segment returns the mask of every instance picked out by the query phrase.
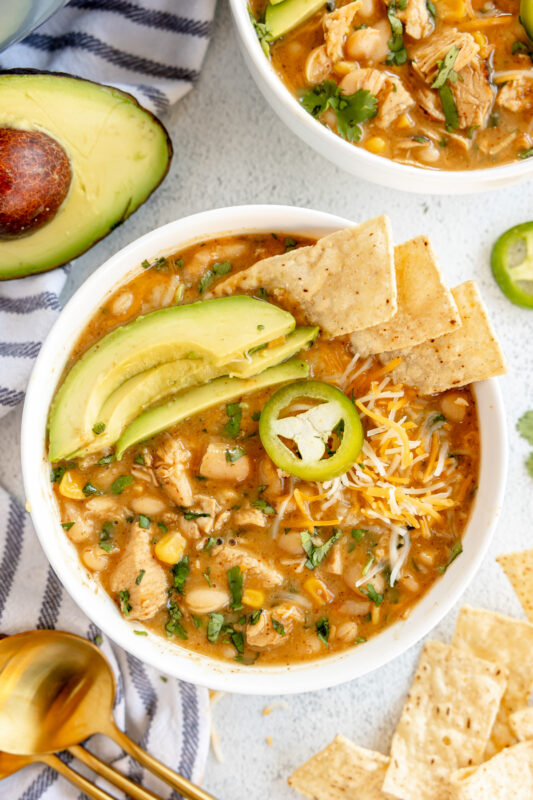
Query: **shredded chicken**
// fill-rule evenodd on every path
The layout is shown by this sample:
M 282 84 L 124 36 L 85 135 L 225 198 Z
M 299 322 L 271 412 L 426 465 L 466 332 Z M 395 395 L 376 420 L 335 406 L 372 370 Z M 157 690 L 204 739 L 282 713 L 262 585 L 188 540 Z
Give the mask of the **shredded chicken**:
M 346 37 L 352 30 L 356 14 L 361 7 L 361 0 L 354 0 L 354 1 L 332 12 L 325 15 L 323 20 L 324 34 L 327 55 L 331 61 L 336 62 L 343 58 L 344 45 Z
M 377 69 L 366 68 L 353 70 L 344 77 L 340 84 L 341 90 L 347 94 L 351 94 L 360 89 L 368 90 L 378 98 L 379 111 L 374 121 L 383 128 L 388 127 L 394 120 L 416 103 L 404 87 L 400 79 L 393 75 Z
M 246 480 L 250 471 L 250 461 L 247 455 L 242 455 L 236 458 L 236 460 L 231 460 L 231 451 L 237 446 L 221 441 L 210 443 L 207 448 L 202 459 L 199 472 L 201 476 L 218 480 L 225 480 L 239 482 Z
M 334 545 L 331 552 L 326 564 L 325 569 L 328 573 L 337 575 L 341 575 L 343 571 L 343 559 L 341 549 L 336 545 Z
M 130 597 L 122 601 L 122 612 L 130 619 L 146 620 L 152 617 L 166 604 L 168 597 L 168 586 L 166 572 L 157 561 L 152 552 L 150 531 L 142 528 L 135 524 L 128 535 L 120 556 L 112 571 L 109 583 L 110 591 L 117 595 L 121 592 L 128 592 Z M 137 580 L 142 573 L 141 581 Z M 131 608 L 128 612 L 128 604 Z
M 444 122 L 445 118 L 439 96 L 436 91 L 425 87 L 417 91 L 416 98 L 419 105 L 431 118 L 437 121 Z
M 497 97 L 496 103 L 500 106 L 513 112 L 519 112 L 533 109 L 533 78 L 527 77 L 521 77 L 521 78 L 509 81 L 500 90 Z
M 176 505 L 188 507 L 192 504 L 193 498 L 192 488 L 189 479 L 188 466 L 190 462 L 191 454 L 180 441 L 168 436 L 163 441 L 155 453 L 154 464 L 157 479 L 168 496 Z
M 318 84 L 327 79 L 330 74 L 333 64 L 327 53 L 325 44 L 318 46 L 310 52 L 306 60 L 304 71 L 307 82 L 311 84 Z
M 398 18 L 404 23 L 405 31 L 411 38 L 419 40 L 428 36 L 432 33 L 434 26 L 428 10 L 426 0 L 407 0 L 407 4 L 405 9 L 397 11 Z
M 512 143 L 517 138 L 517 132 L 514 131 L 502 137 L 501 133 L 497 129 L 484 131 L 477 137 L 476 142 L 482 152 L 488 155 L 496 155 L 499 153 Z
M 287 636 L 291 633 L 294 622 L 303 620 L 303 613 L 300 608 L 288 603 L 282 603 L 270 611 L 263 610 L 256 625 L 248 624 L 246 628 L 246 640 L 249 647 L 256 650 L 268 649 L 279 646 L 285 641 Z
M 459 128 L 464 129 L 483 126 L 493 103 L 494 93 L 489 81 L 487 68 L 485 63 L 477 59 L 460 71 L 458 80 L 452 85 L 452 90 L 456 104 L 459 117 Z
M 277 570 L 258 558 L 249 551 L 244 548 L 234 546 L 224 545 L 213 551 L 213 558 L 216 564 L 226 569 L 235 566 L 240 566 L 241 570 L 246 573 L 248 578 L 255 579 L 261 584 L 263 588 L 271 588 L 280 585 L 283 581 L 283 577 Z
M 438 73 L 438 61 L 442 61 L 454 44 L 460 49 L 455 62 L 454 69 L 458 72 L 474 60 L 479 50 L 479 46 L 471 34 L 460 32 L 456 28 L 452 28 L 439 35 L 434 35 L 425 43 L 416 48 L 412 54 L 412 66 L 422 79 L 431 84 Z
M 192 513 L 201 515 L 195 518 L 194 521 L 200 531 L 205 534 L 211 533 L 214 529 L 217 515 L 220 510 L 220 506 L 215 498 L 205 495 L 195 495 L 192 505 L 193 506 Z
M 260 509 L 256 509 L 249 506 L 234 511 L 233 516 L 233 520 L 236 526 L 241 527 L 252 526 L 261 527 L 265 527 L 267 519 L 264 513 Z

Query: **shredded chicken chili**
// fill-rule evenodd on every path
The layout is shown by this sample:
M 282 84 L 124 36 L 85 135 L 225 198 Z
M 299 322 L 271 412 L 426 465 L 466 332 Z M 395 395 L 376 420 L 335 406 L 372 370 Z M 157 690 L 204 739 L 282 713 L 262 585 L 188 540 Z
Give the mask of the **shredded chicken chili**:
M 101 583 L 141 636 L 151 630 L 186 648 L 217 658 L 252 664 L 287 664 L 320 657 L 361 644 L 408 613 L 461 552 L 461 538 L 470 514 L 477 485 L 480 447 L 476 403 L 468 387 L 422 398 L 410 387 L 393 383 L 390 376 L 395 364 L 354 357 L 345 338 L 329 339 L 322 334 L 297 357 L 308 362 L 312 378 L 334 385 L 356 403 L 366 436 L 357 463 L 341 476 L 325 482 L 303 481 L 279 471 L 266 454 L 258 434 L 258 416 L 276 387 L 252 393 L 232 404 L 223 403 L 192 417 L 150 440 L 130 448 L 118 463 L 111 448 L 77 460 L 54 464 L 52 478 L 65 533 L 78 549 L 83 564 Z M 201 299 L 215 264 L 229 262 L 234 273 L 263 258 L 312 241 L 296 236 L 256 234 L 209 240 L 149 266 L 110 296 L 89 324 L 73 351 L 69 367 L 90 347 L 115 328 L 153 309 Z M 298 308 L 286 307 L 300 322 Z

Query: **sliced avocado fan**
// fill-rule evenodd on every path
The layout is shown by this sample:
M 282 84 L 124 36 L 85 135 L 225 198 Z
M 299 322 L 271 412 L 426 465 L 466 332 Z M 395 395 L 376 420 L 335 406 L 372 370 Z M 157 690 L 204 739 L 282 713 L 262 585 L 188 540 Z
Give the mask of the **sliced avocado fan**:
M 142 204 L 166 176 L 172 156 L 171 142 L 163 125 L 130 95 L 115 88 L 64 74 L 17 70 L 0 73 L 0 130 L 35 132 L 49 136 L 66 153 L 72 175 L 68 192 L 51 219 L 42 226 L 23 235 L 0 239 L 0 280 L 19 277 L 55 268 L 82 253 L 120 224 Z M 19 174 L 16 186 L 22 200 L 30 178 L 32 160 L 28 159 L 28 183 Z
M 118 441 L 116 449 L 116 459 L 120 460 L 125 451 L 131 446 L 147 439 L 191 416 L 220 403 L 233 401 L 242 396 L 276 384 L 301 380 L 308 376 L 309 366 L 306 361 L 290 360 L 282 364 L 272 367 L 249 379 L 224 377 L 218 378 L 202 386 L 187 390 L 165 404 L 148 410 L 139 416 L 125 431 Z
M 305 21 L 325 5 L 326 0 L 284 0 L 276 2 L 270 0 L 265 13 L 265 25 L 272 40 L 279 38 Z
M 152 312 L 114 330 L 102 338 L 77 361 L 65 378 L 53 401 L 49 418 L 49 457 L 53 461 L 75 456 L 94 441 L 95 437 L 105 433 L 99 414 L 110 395 L 128 380 L 162 364 L 180 360 L 188 362 L 178 368 L 184 375 L 194 371 L 196 362 L 201 360 L 199 382 L 228 372 L 220 368 L 231 362 L 242 359 L 247 352 L 293 331 L 296 323 L 291 314 L 274 305 L 245 296 L 232 296 L 161 309 Z M 142 411 L 142 402 L 147 403 L 144 395 L 135 413 Z M 154 386 L 154 396 L 161 396 L 161 390 Z M 176 380 L 168 389 L 177 389 Z
M 140 414 L 148 407 L 160 402 L 171 395 L 220 376 L 250 377 L 293 356 L 311 343 L 317 336 L 319 328 L 303 327 L 289 334 L 282 343 L 276 344 L 260 345 L 256 352 L 246 354 L 241 360 L 215 367 L 212 363 L 201 358 L 187 358 L 165 363 L 134 376 L 120 385 L 105 401 L 98 415 L 99 427 L 105 426 L 101 434 L 95 435 L 93 441 L 75 454 L 79 456 L 99 451 L 116 443 L 124 429 Z

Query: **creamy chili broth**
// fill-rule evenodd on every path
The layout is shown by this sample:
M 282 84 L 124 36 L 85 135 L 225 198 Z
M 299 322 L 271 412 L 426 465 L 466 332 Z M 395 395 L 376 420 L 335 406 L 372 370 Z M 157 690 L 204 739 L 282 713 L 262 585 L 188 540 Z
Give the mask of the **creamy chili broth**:
M 346 95 L 365 89 L 377 98 L 377 115 L 357 127 L 358 145 L 375 154 L 414 166 L 450 170 L 485 168 L 533 156 L 533 94 L 532 45 L 519 20 L 519 1 L 515 0 L 440 0 L 427 4 L 422 0 L 402 0 L 388 5 L 382 0 L 362 0 L 359 11 L 348 25 L 335 60 L 325 56 L 324 20 L 330 12 L 326 8 L 270 46 L 272 65 L 291 93 L 302 100 L 313 87 L 324 86 L 323 81 L 334 81 Z M 445 83 L 452 119 L 447 116 L 438 89 L 432 87 L 439 70 L 438 65 L 456 44 L 462 48 L 457 58 L 458 80 L 453 77 Z M 404 60 L 391 52 L 391 13 L 402 23 Z M 316 117 L 334 132 L 339 132 L 335 112 L 330 108 Z M 264 0 L 256 0 L 251 6 L 259 19 L 267 6 Z M 339 9 L 351 4 L 338 0 L 327 7 Z M 453 121 L 453 105 L 459 118 Z
M 242 415 L 236 436 L 228 435 L 228 408 L 222 403 L 127 451 L 120 462 L 114 461 L 112 449 L 73 461 L 54 465 L 54 488 L 66 534 L 78 549 L 82 563 L 104 586 L 126 618 L 135 619 L 130 597 L 156 558 L 156 545 L 167 532 L 179 530 L 186 547 L 177 565 L 163 564 L 169 582 L 150 619 L 132 623 L 141 636 L 145 627 L 189 649 L 220 659 L 265 664 L 288 664 L 322 656 L 361 644 L 408 613 L 459 553 L 477 485 L 480 442 L 475 400 L 469 387 L 423 398 L 412 389 L 391 383 L 391 364 L 383 366 L 376 358 L 356 359 L 344 339 L 329 340 L 320 335 L 308 350 L 298 355 L 310 364 L 310 376 L 331 383 L 358 401 L 366 439 L 357 463 L 344 476 L 320 483 L 297 479 L 281 473 L 265 453 L 258 435 L 258 417 L 276 387 L 245 396 L 240 404 Z M 213 263 L 228 259 L 236 272 L 260 259 L 312 241 L 295 236 L 260 234 L 215 239 L 187 248 L 162 264 L 146 269 L 116 291 L 93 317 L 73 351 L 69 367 L 106 333 L 143 313 L 179 302 L 199 300 L 198 285 Z M 116 564 L 137 535 L 149 530 L 149 552 L 132 559 L 129 573 L 117 589 Z M 326 556 L 311 570 L 302 546 L 301 531 L 316 531 L 315 546 L 337 537 Z M 405 468 L 398 439 L 372 418 L 378 412 L 403 426 L 412 452 L 412 465 Z M 243 451 L 236 460 L 218 459 L 214 468 L 202 461 L 209 448 Z M 83 500 L 64 496 L 59 479 L 64 468 L 72 483 L 85 487 Z M 234 603 L 227 571 L 239 566 L 243 579 L 242 602 Z M 181 503 L 185 480 L 193 500 L 185 508 Z M 112 488 L 121 476 L 129 476 L 119 495 Z M 214 641 L 212 617 L 220 629 Z M 298 320 L 298 309 L 288 307 Z

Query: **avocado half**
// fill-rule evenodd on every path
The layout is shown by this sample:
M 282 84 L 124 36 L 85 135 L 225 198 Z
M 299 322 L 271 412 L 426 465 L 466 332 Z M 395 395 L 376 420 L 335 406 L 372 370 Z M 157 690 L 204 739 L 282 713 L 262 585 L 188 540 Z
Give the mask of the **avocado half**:
M 173 153 L 171 141 L 165 128 L 156 117 L 140 105 L 134 97 L 118 89 L 61 73 L 13 70 L 0 73 L 0 132 L 4 131 L 5 147 L 0 147 L 0 184 L 4 192 L 4 210 L 8 201 L 16 208 L 12 213 L 16 224 L 0 226 L 0 280 L 21 277 L 55 268 L 81 254 L 119 225 L 143 203 L 163 180 L 168 171 Z M 55 209 L 51 215 L 42 215 L 38 224 L 18 224 L 17 213 L 31 207 L 40 177 L 51 174 L 58 163 L 49 140 L 63 149 L 70 167 L 70 177 L 63 172 L 51 186 L 48 207 Z M 68 179 L 68 189 L 58 204 L 56 184 L 64 187 Z

